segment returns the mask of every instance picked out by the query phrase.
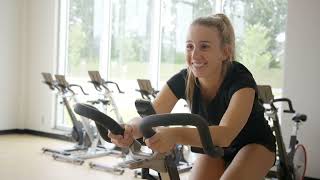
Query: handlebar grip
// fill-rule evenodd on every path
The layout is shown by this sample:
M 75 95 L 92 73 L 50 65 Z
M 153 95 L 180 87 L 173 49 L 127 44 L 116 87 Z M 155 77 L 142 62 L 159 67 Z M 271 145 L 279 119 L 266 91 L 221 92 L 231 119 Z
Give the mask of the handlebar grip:
M 209 130 L 208 123 L 200 116 L 196 114 L 178 113 L 174 113 L 170 114 L 164 114 L 152 115 L 144 117 L 142 122 L 140 126 L 140 129 L 144 136 L 148 138 L 151 135 L 150 130 L 152 130 L 152 127 L 162 126 L 179 125 L 191 125 L 197 127 L 198 132 L 200 136 L 201 142 L 205 153 L 213 157 L 219 157 L 223 156 L 224 152 L 223 148 L 215 146 L 213 144 L 210 131 Z
M 156 134 L 156 133 L 152 128 L 148 129 L 150 128 L 146 129 L 144 129 L 142 133 L 144 134 L 142 135 L 146 138 L 149 138 Z
M 117 122 L 110 117 L 101 112 L 96 108 L 87 104 L 79 103 L 78 102 L 75 106 L 74 111 L 78 114 L 85 117 L 90 119 L 94 121 L 98 124 L 100 125 L 104 128 L 109 130 L 114 134 L 119 135 L 123 135 L 124 133 L 124 128 L 120 126 Z

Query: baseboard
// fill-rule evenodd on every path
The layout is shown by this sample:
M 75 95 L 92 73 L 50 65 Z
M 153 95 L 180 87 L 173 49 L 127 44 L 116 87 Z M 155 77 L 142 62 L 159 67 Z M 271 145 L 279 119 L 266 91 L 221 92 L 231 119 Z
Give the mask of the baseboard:
M 11 129 L 9 130 L 0 130 L 0 135 L 13 134 L 24 134 L 24 130 L 18 129 Z
M 71 141 L 73 140 L 69 137 L 64 135 L 51 133 L 40 131 L 33 130 L 27 129 L 11 129 L 9 130 L 0 130 L 0 135 L 13 134 L 29 134 L 38 136 L 51 138 L 56 139 L 67 141 Z

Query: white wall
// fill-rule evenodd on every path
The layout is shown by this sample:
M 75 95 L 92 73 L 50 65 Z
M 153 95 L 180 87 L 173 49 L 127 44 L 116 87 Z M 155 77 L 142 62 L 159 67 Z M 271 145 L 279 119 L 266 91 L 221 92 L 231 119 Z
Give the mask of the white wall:
M 0 130 L 15 129 L 30 129 L 48 132 L 58 132 L 52 129 L 54 121 L 54 97 L 48 87 L 41 82 L 42 80 L 40 73 L 44 71 L 50 72 L 54 72 L 56 68 L 57 22 L 58 4 L 58 0 L 1 0 L 0 11 L 0 91 Z
M 26 14 L 27 18 L 26 31 L 26 52 L 27 60 L 25 63 L 27 70 L 22 80 L 26 82 L 25 89 L 26 94 L 24 100 L 25 114 L 24 128 L 31 129 L 39 131 L 54 132 L 52 129 L 54 121 L 54 99 L 53 94 L 47 86 L 42 83 L 42 79 L 41 72 L 48 72 L 55 73 L 56 68 L 57 48 L 57 39 L 58 1 L 48 0 L 29 0 L 25 7 L 27 12 Z
M 21 62 L 20 55 L 21 48 L 20 44 L 21 40 L 20 35 L 21 22 L 20 15 L 21 6 L 20 5 L 19 0 L 1 0 L 0 11 L 0 130 L 14 129 L 20 126 L 19 121 L 19 90 L 21 87 L 20 82 L 20 66 Z
M 300 131 L 300 140 L 306 145 L 308 156 L 307 176 L 316 178 L 320 178 L 320 170 L 319 166 L 320 158 L 319 154 L 320 150 L 320 146 L 319 142 L 320 136 L 319 129 L 320 125 L 319 102 L 320 104 L 320 75 L 319 71 L 320 65 L 320 0 L 289 0 L 286 43 L 286 53 L 284 75 L 284 96 L 288 97 L 292 100 L 296 110 L 304 113 L 308 115 L 308 122 L 302 125 Z M 284 122 L 285 132 L 290 133 L 288 126 L 292 123 Z M 284 119 L 288 118 L 287 115 Z

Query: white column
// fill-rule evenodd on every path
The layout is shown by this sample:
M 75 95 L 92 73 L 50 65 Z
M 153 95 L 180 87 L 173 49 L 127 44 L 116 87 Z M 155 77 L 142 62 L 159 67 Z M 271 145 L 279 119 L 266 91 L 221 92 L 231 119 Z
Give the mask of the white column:
M 161 50 L 160 46 L 161 42 L 161 37 L 160 33 L 161 25 L 161 6 L 162 0 L 157 0 L 159 1 L 153 1 L 154 10 L 153 15 L 153 23 L 151 29 L 151 42 L 149 62 L 149 69 L 148 74 L 149 72 L 149 77 L 151 77 L 151 82 L 156 82 L 156 87 L 153 87 L 157 89 L 158 87 L 160 72 L 160 54 Z
M 103 7 L 104 12 L 103 17 L 103 28 L 101 36 L 100 44 L 100 48 L 99 53 L 100 51 L 99 62 L 99 70 L 102 77 L 107 80 L 109 76 L 109 69 L 110 71 L 109 65 L 111 53 L 111 26 L 112 14 L 111 1 L 102 1 L 103 3 L 104 9 Z

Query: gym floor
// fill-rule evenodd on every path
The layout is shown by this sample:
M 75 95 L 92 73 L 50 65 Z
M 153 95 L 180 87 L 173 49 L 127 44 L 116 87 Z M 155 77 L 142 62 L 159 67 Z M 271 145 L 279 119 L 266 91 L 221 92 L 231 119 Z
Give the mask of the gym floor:
M 54 139 L 30 135 L 0 135 L 0 180 L 24 180 L 28 179 L 33 180 L 68 180 L 72 179 L 83 180 L 100 180 L 115 179 L 119 180 L 138 179 L 140 178 L 134 178 L 134 174 L 133 170 L 125 169 L 125 173 L 122 175 L 115 175 L 106 172 L 95 170 L 89 168 L 89 162 L 95 162 L 113 164 L 121 161 L 121 158 L 109 156 L 94 159 L 86 160 L 82 166 L 64 162 L 56 161 L 49 155 L 43 154 L 41 150 L 44 147 L 51 148 L 72 147 L 72 143 Z M 180 175 L 180 179 L 184 180 L 188 179 L 188 172 Z

